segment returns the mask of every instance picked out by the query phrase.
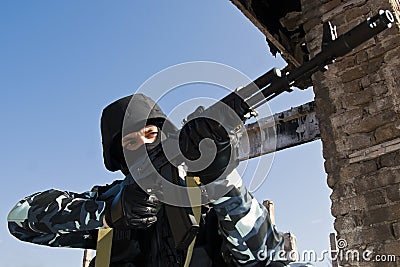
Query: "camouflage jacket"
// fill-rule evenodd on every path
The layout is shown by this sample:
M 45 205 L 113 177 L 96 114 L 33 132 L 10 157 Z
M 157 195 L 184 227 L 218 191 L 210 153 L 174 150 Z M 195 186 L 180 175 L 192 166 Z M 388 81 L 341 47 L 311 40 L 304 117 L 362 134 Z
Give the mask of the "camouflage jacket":
M 217 259 L 222 257 L 227 266 L 267 266 L 272 254 L 282 247 L 283 240 L 282 236 L 271 223 L 268 212 L 247 190 L 245 186 L 241 184 L 232 189 L 228 194 L 214 202 L 211 209 L 206 211 L 202 218 L 206 218 L 201 226 L 203 234 L 197 240 L 191 266 L 220 266 Z M 10 233 L 20 240 L 37 244 L 55 247 L 96 248 L 97 230 L 103 227 L 103 220 L 106 203 L 99 200 L 99 192 L 91 191 L 83 193 L 75 193 L 50 189 L 27 197 L 18 202 L 10 212 L 8 218 L 8 225 Z M 113 243 L 113 247 L 129 247 L 129 256 L 121 256 L 121 251 L 115 254 L 115 258 L 127 257 L 133 262 L 143 260 L 143 254 L 158 254 L 159 260 L 165 264 L 165 259 L 159 258 L 173 255 L 175 264 L 170 266 L 183 266 L 182 259 L 176 259 L 185 254 L 174 250 L 172 241 L 168 236 L 168 230 L 164 227 L 166 219 L 157 221 L 155 228 L 147 229 L 145 233 L 138 231 L 125 232 L 117 231 Z M 164 247 L 170 248 L 168 253 L 152 253 L 153 249 L 145 249 L 145 243 L 156 243 L 165 242 Z M 145 264 L 136 266 L 159 266 L 150 263 L 149 259 L 145 257 Z M 215 222 L 213 224 L 212 216 L 208 214 L 214 214 Z M 147 248 L 151 248 L 155 246 L 147 244 Z M 110 187 L 118 186 L 117 182 Z M 160 243 L 154 247 L 160 248 Z M 196 263 L 200 261 L 202 265 Z

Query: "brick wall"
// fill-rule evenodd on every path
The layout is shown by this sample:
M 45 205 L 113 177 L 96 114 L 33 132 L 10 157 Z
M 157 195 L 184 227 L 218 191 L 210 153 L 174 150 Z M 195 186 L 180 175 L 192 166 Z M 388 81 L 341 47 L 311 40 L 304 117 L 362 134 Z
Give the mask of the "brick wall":
M 325 160 L 325 168 L 328 175 L 328 185 L 333 189 L 332 198 L 332 213 L 335 218 L 335 228 L 338 234 L 338 238 L 346 241 L 347 245 L 342 251 L 341 264 L 345 266 L 400 266 L 400 54 L 400 28 L 398 22 L 394 27 L 385 31 L 346 57 L 337 61 L 326 73 L 313 75 L 315 99 L 323 144 L 323 153 Z M 303 17 L 307 46 L 312 56 L 318 53 L 321 45 L 322 23 L 330 20 L 337 26 L 338 34 L 345 32 L 370 16 L 375 15 L 379 9 L 388 9 L 396 13 L 399 22 L 400 4 L 399 0 L 381 0 L 367 1 L 359 0 L 343 1 L 339 0 L 327 1 L 312 1 L 302 0 Z M 366 255 L 369 260 L 377 255 L 397 255 L 396 262 L 381 262 L 363 261 L 361 254 L 367 250 L 373 251 L 373 256 Z M 359 250 L 360 260 L 351 260 L 352 256 L 345 252 Z

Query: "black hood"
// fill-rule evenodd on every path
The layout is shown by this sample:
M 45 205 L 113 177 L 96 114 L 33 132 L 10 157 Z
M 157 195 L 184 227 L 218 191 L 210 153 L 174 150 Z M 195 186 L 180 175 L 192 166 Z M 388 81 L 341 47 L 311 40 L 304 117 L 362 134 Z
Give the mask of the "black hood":
M 103 109 L 101 120 L 101 132 L 102 138 L 103 156 L 105 167 L 110 171 L 115 171 L 122 170 L 126 166 L 121 143 L 122 136 L 141 129 L 145 126 L 150 124 L 155 125 L 165 132 L 175 132 L 177 129 L 167 118 L 158 105 L 150 98 L 142 94 L 134 94 L 120 99 L 112 103 Z

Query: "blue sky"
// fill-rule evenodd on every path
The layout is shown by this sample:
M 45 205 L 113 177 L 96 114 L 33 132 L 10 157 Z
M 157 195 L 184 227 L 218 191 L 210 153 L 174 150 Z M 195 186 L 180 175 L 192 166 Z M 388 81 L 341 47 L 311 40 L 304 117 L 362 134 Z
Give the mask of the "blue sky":
M 19 199 L 32 193 L 52 188 L 78 192 L 86 191 L 96 184 L 104 184 L 123 177 L 118 173 L 109 173 L 103 166 L 99 125 L 101 111 L 109 103 L 133 92 L 150 77 L 168 67 L 185 62 L 198 61 L 210 61 L 228 65 L 254 79 L 273 67 L 283 68 L 286 64 L 282 59 L 271 57 L 264 37 L 230 1 L 114 1 L 92 0 L 54 1 L 48 0 L 26 1 L 2 0 L 0 4 L 0 37 L 1 139 L 0 170 L 2 203 L 0 207 L 0 250 L 1 266 L 30 267 L 60 267 L 81 266 L 82 250 L 60 248 L 52 249 L 18 241 L 8 233 L 6 221 L 7 213 Z M 309 144 L 276 153 L 272 167 L 267 179 L 254 194 L 258 200 L 271 199 L 275 202 L 278 228 L 283 231 L 292 231 L 297 235 L 300 249 L 321 251 L 329 248 L 328 235 L 333 230 L 329 195 L 331 191 L 326 184 L 326 175 L 323 169 L 322 148 L 319 140 Z M 311 89 L 282 95 L 269 104 L 274 113 L 311 101 L 314 95 Z M 172 109 L 166 103 L 163 109 Z M 220 97 L 217 92 L 212 97 Z

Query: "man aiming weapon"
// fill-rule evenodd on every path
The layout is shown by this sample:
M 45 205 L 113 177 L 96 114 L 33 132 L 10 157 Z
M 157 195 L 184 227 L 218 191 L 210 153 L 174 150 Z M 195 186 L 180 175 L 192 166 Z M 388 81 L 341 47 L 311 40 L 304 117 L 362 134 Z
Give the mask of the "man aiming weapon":
M 51 246 L 62 246 L 86 248 L 96 248 L 97 230 L 106 227 L 113 227 L 115 232 L 113 241 L 110 266 L 184 266 L 187 247 L 176 248 L 170 225 L 175 223 L 167 219 L 165 205 L 160 202 L 154 194 L 146 192 L 139 187 L 130 173 L 126 162 L 134 161 L 151 151 L 169 134 L 177 131 L 155 102 L 142 94 L 122 98 L 107 106 L 103 111 L 101 122 L 103 153 L 105 165 L 109 171 L 122 171 L 126 176 L 125 180 L 117 181 L 108 186 L 98 186 L 88 192 L 80 194 L 52 189 L 32 195 L 19 202 L 9 215 L 9 230 L 19 239 L 34 243 Z M 238 186 L 234 187 L 222 198 L 203 209 L 203 217 L 200 223 L 197 239 L 192 258 L 192 266 L 228 266 L 236 262 L 241 265 L 255 266 L 259 261 L 253 256 L 259 251 L 251 251 L 251 247 L 263 248 L 264 244 L 273 249 L 282 243 L 282 237 L 271 225 L 268 213 L 262 205 L 257 203 L 243 185 L 236 182 Z M 127 134 L 122 134 L 122 124 L 125 115 L 129 122 Z M 234 171 L 227 179 L 241 181 Z M 252 226 L 239 222 L 251 216 Z M 137 177 L 151 181 L 152 174 L 144 177 Z M 230 222 L 220 218 L 233 218 Z M 237 240 L 238 244 L 232 244 L 232 240 Z M 196 132 L 192 132 L 190 136 L 195 137 Z M 232 223 L 238 225 L 232 229 Z M 223 233 L 218 235 L 218 229 Z M 123 153 L 127 155 L 125 160 Z M 202 128 L 203 133 L 207 130 Z
M 101 125 L 104 162 L 107 169 L 124 173 L 126 178 L 106 186 L 97 186 L 87 192 L 80 194 L 52 189 L 34 194 L 23 199 L 11 211 L 8 218 L 10 232 L 20 240 L 43 245 L 86 248 L 95 248 L 98 230 L 109 227 L 115 228 L 110 262 L 112 267 L 153 266 L 184 266 L 188 253 L 188 246 L 197 235 L 190 266 L 284 266 L 285 262 L 272 262 L 272 255 L 282 246 L 282 236 L 271 223 L 267 210 L 253 198 L 241 181 L 235 169 L 237 165 L 235 137 L 239 126 L 255 113 L 253 109 L 285 91 L 289 91 L 293 84 L 330 64 L 334 59 L 343 55 L 390 26 L 394 20 L 390 11 L 383 11 L 338 38 L 333 28 L 325 28 L 322 51 L 313 59 L 291 72 L 282 75 L 276 70 L 272 70 L 245 87 L 225 97 L 221 101 L 207 109 L 200 108 L 190 115 L 186 123 L 180 131 L 176 129 L 154 101 L 140 94 L 119 99 L 103 110 Z M 195 221 L 191 219 L 192 212 L 185 208 L 179 208 L 160 202 L 163 198 L 163 183 L 157 183 L 157 176 L 178 185 L 185 185 L 184 180 L 179 180 L 178 163 L 186 163 L 190 177 L 199 177 L 198 184 L 211 184 L 216 188 L 224 188 L 216 194 L 208 193 L 207 205 L 202 208 L 201 220 Z M 209 140 L 215 149 L 212 158 L 207 157 L 200 165 L 203 138 Z M 173 146 L 176 150 L 164 149 Z M 180 222 L 183 228 L 176 227 Z

